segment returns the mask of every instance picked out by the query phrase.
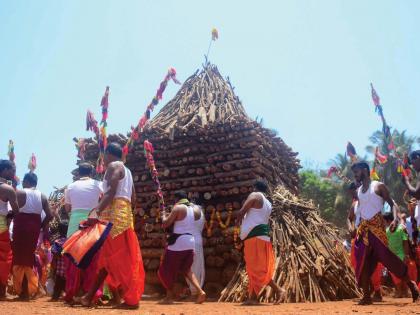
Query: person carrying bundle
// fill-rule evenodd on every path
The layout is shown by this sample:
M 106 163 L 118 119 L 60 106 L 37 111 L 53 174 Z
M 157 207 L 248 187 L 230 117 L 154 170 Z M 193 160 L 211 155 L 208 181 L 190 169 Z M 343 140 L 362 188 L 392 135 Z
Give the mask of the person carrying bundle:
M 244 242 L 244 257 L 249 280 L 248 293 L 248 300 L 244 303 L 249 304 L 258 304 L 258 295 L 265 286 L 269 285 L 276 294 L 275 303 L 279 303 L 282 299 L 284 295 L 284 290 L 275 283 L 272 278 L 274 273 L 275 263 L 273 248 L 270 239 L 270 233 L 269 220 L 272 210 L 272 205 L 265 195 L 268 191 L 268 186 L 266 182 L 262 180 L 257 180 L 254 185 L 254 191 L 248 197 L 237 215 L 237 222 L 241 223 L 240 232 L 240 237 Z

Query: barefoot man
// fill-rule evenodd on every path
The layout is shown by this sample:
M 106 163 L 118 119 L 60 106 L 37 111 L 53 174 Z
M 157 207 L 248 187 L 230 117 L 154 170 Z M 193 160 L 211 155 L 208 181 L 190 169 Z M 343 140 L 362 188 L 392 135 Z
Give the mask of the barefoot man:
M 41 230 L 47 231 L 49 222 L 52 217 L 47 197 L 37 189 L 38 178 L 35 173 L 30 172 L 25 175 L 22 183 L 23 190 L 17 190 L 17 196 L 19 207 L 19 213 L 14 217 L 12 249 L 13 253 L 13 278 L 14 288 L 16 292 L 22 300 L 28 300 L 37 294 L 39 281 L 38 274 L 34 271 L 35 261 L 35 254 Z M 43 211 L 46 216 L 42 222 L 41 215 Z M 47 238 L 47 233 L 42 235 Z M 27 282 L 27 289 L 25 284 Z
M 371 181 L 369 165 L 365 162 L 359 162 L 352 165 L 352 169 L 356 181 L 361 184 L 358 190 L 358 206 L 360 211 L 361 221 L 357 231 L 355 246 L 356 266 L 356 276 L 358 284 L 362 287 L 363 293 L 363 297 L 358 304 L 363 305 L 373 304 L 370 295 L 370 279 L 376 267 L 378 262 L 381 262 L 389 271 L 407 284 L 411 291 L 413 302 L 418 301 L 419 293 L 415 282 L 410 281 L 406 264 L 402 261 L 387 247 L 388 243 L 386 233 L 384 220 L 381 213 L 385 201 L 389 204 L 395 220 L 390 224 L 390 230 L 394 231 L 398 225 L 397 219 L 397 213 L 398 207 L 391 198 L 388 189 L 383 183 L 376 181 Z
M 161 282 L 167 291 L 167 296 L 161 303 L 172 303 L 174 295 L 172 290 L 178 274 L 185 276 L 195 288 L 197 295 L 196 302 L 200 304 L 204 302 L 206 296 L 191 268 L 193 263 L 195 243 L 194 235 L 196 232 L 196 221 L 200 219 L 201 213 L 200 209 L 194 210 L 194 205 L 189 202 L 187 194 L 183 191 L 179 191 L 175 193 L 175 199 L 176 203 L 170 214 L 164 213 L 162 220 L 163 228 L 170 228 L 173 224 L 173 233 L 171 233 L 167 241 L 168 245 L 165 251 L 163 260 L 158 271 L 158 276 Z
M 272 211 L 272 206 L 265 195 L 268 191 L 268 186 L 264 180 L 257 180 L 254 185 L 254 191 L 248 197 L 239 212 L 237 219 L 241 224 L 240 238 L 244 241 L 244 257 L 246 265 L 246 270 L 249 279 L 248 296 L 248 300 L 245 304 L 254 304 L 258 303 L 258 296 L 261 291 L 267 284 L 273 289 L 277 296 L 275 303 L 281 302 L 284 291 L 272 279 L 274 272 L 275 263 L 274 254 L 270 238 L 269 218 Z
M 15 165 L 10 160 L 0 160 L 0 300 L 5 299 L 6 297 L 6 288 L 12 262 L 12 254 L 9 231 L 7 223 L 7 215 L 9 214 L 8 207 L 8 203 L 12 207 L 13 213 L 17 214 L 19 209 L 17 201 L 16 193 L 13 187 L 6 182 L 13 180 L 15 173 Z
M 109 143 L 105 151 L 104 161 L 107 168 L 103 182 L 104 195 L 97 207 L 97 212 L 101 220 L 108 221 L 113 224 L 111 231 L 99 252 L 98 269 L 99 270 L 96 283 L 92 286 L 88 293 L 82 297 L 81 302 L 83 306 L 89 306 L 96 292 L 103 283 L 106 277 L 107 283 L 114 292 L 119 291 L 124 302 L 117 307 L 127 309 L 137 309 L 144 290 L 144 284 L 145 276 L 139 243 L 136 235 L 134 231 L 132 207 L 135 207 L 135 191 L 131 171 L 122 163 L 122 149 L 120 145 L 116 143 Z

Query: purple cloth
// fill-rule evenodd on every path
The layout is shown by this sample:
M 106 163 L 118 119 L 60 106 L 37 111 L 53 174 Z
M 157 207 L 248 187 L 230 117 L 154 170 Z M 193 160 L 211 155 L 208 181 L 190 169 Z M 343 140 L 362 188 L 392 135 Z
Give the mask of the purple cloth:
M 163 260 L 158 271 L 158 276 L 163 286 L 167 289 L 171 289 L 179 273 L 180 274 L 185 275 L 191 268 L 193 262 L 194 254 L 194 250 L 177 251 L 173 251 L 166 249 Z
M 37 245 L 41 227 L 41 216 L 37 214 L 18 213 L 14 219 L 12 248 L 13 254 L 13 265 L 20 265 L 22 266 L 33 267 L 35 263 L 35 252 Z
M 363 236 L 355 241 L 356 274 L 356 278 L 359 285 L 361 285 L 361 276 L 364 265 L 367 264 L 369 279 L 375 271 L 378 262 L 380 262 L 392 273 L 396 276 L 401 279 L 407 274 L 407 266 L 400 258 L 390 251 L 390 250 L 380 239 L 375 236 L 372 232 L 368 231 L 368 241 L 370 245 L 366 246 L 363 241 Z

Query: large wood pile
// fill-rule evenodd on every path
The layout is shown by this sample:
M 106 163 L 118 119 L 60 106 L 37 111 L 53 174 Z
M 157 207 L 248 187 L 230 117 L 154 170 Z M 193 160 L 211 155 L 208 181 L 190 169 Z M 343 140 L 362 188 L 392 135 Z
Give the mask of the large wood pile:
M 342 245 L 336 229 L 321 218 L 312 204 L 299 199 L 281 186 L 274 191 L 271 197 L 273 204 L 273 211 L 271 219 L 272 240 L 276 259 L 274 281 L 286 290 L 285 302 L 316 302 L 331 301 L 359 296 L 359 292 L 355 282 L 355 277 L 350 265 L 349 258 Z M 229 302 L 243 302 L 247 296 L 247 288 L 248 280 L 243 263 L 241 263 L 230 282 L 221 294 L 220 301 Z M 272 302 L 274 298 L 272 290 L 267 286 L 260 295 L 259 300 L 263 302 Z
M 206 270 L 206 279 L 205 290 L 218 294 L 231 279 L 241 258 L 241 253 L 234 247 L 234 220 L 231 214 L 240 209 L 242 203 L 252 189 L 254 179 L 264 177 L 272 186 L 283 185 L 293 192 L 297 193 L 299 161 L 296 154 L 271 130 L 265 128 L 248 117 L 239 99 L 234 93 L 230 81 L 223 79 L 215 65 L 206 64 L 201 71 L 197 72 L 187 79 L 177 94 L 146 126 L 146 130 L 128 154 L 126 164 L 133 173 L 138 201 L 136 209 L 136 228 L 141 244 L 145 268 L 147 272 L 146 282 L 150 285 L 158 285 L 157 271 L 164 244 L 164 236 L 159 223 L 159 206 L 154 185 L 146 165 L 143 149 L 143 141 L 147 139 L 152 142 L 155 149 L 154 155 L 166 203 L 173 204 L 173 195 L 176 190 L 182 189 L 187 191 L 192 199 L 204 207 L 208 226 L 203 233 Z M 95 162 L 98 152 L 97 146 L 94 140 L 87 140 L 86 159 Z M 120 135 L 109 135 L 109 141 L 126 142 L 126 136 Z

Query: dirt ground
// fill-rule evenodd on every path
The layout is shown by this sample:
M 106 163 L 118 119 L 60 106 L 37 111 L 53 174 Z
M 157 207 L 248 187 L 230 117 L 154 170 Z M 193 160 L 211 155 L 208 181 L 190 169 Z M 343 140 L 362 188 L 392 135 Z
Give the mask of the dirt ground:
M 420 304 L 412 304 L 410 299 L 400 299 L 386 298 L 383 303 L 378 303 L 372 306 L 360 306 L 356 305 L 356 300 L 350 300 L 338 302 L 315 303 L 315 304 L 306 303 L 276 305 L 276 306 L 266 304 L 259 306 L 242 306 L 239 304 L 208 302 L 202 305 L 197 305 L 191 302 L 177 303 L 173 305 L 160 305 L 155 301 L 142 301 L 139 310 L 133 311 L 119 310 L 103 307 L 93 309 L 89 309 L 78 307 L 70 307 L 61 302 L 48 302 L 48 298 L 43 298 L 29 302 L 16 302 L 12 301 L 0 302 L 0 315 L 35 314 L 55 314 L 59 315 L 72 314 L 100 314 L 104 315 L 111 314 L 135 314 L 150 315 L 154 314 L 163 315 L 187 315 L 198 314 L 202 315 L 211 314 L 296 314 L 300 315 L 313 314 L 327 315 L 328 314 L 380 314 L 384 315 L 393 314 L 420 314 Z

